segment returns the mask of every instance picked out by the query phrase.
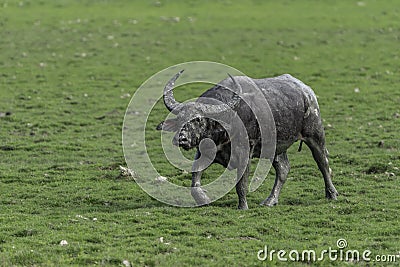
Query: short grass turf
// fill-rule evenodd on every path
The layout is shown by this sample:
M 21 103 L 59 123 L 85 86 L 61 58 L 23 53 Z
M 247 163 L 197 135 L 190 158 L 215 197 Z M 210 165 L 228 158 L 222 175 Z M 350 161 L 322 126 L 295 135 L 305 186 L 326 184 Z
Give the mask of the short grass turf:
M 3 1 L 0 7 L 0 266 L 124 265 L 141 266 L 227 266 L 306 265 L 311 262 L 258 261 L 256 253 L 266 245 L 271 249 L 299 250 L 336 248 L 336 240 L 346 238 L 349 249 L 371 250 L 373 255 L 399 255 L 400 127 L 400 7 L 397 1 L 196 1 Z M 262 187 L 249 195 L 249 211 L 236 211 L 237 199 L 234 191 L 207 207 L 195 208 L 176 208 L 157 202 L 141 190 L 134 180 L 120 176 L 119 165 L 125 165 L 121 142 L 122 124 L 129 97 L 147 78 L 168 66 L 191 60 L 208 60 L 228 64 L 257 79 L 289 72 L 313 87 L 318 96 L 325 127 L 334 183 L 340 194 L 337 201 L 330 202 L 324 199 L 323 181 L 307 147 L 299 154 L 294 146 L 289 150 L 292 169 L 277 206 L 268 208 L 257 205 L 269 194 L 274 179 L 272 170 Z M 167 163 L 160 163 L 162 174 L 179 183 L 188 183 L 191 174 L 183 174 Z M 206 89 L 205 85 L 177 91 L 177 97 L 181 99 L 196 97 Z M 149 129 L 165 117 L 166 110 L 160 102 L 152 114 Z M 343 262 L 326 259 L 312 264 L 342 266 Z M 206 173 L 205 179 L 211 179 L 221 170 L 217 166 Z M 148 149 L 154 156 L 163 152 L 156 143 Z M 368 266 L 376 263 L 350 261 L 346 264 Z M 398 257 L 396 262 L 380 264 L 396 266 L 400 261 Z M 61 240 L 66 240 L 69 245 L 61 246 Z

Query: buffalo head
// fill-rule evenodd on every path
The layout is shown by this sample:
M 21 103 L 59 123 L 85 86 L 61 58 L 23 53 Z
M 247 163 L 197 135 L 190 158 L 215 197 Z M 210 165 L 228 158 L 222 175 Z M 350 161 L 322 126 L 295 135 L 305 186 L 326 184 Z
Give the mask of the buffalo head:
M 240 102 L 240 98 L 237 94 L 233 94 L 233 97 L 225 103 L 212 98 L 204 98 L 200 97 L 196 102 L 181 103 L 176 100 L 173 93 L 175 82 L 184 70 L 182 70 L 169 80 L 164 89 L 163 96 L 164 103 L 168 110 L 177 116 L 176 118 L 163 121 L 157 126 L 157 130 L 162 130 L 176 132 L 172 143 L 187 150 L 199 146 L 201 140 L 208 138 L 212 139 L 215 143 L 219 143 L 223 139 L 228 139 L 227 134 L 224 128 L 218 121 L 218 119 L 229 111 L 236 108 Z M 233 77 L 228 74 L 233 82 L 233 89 L 238 93 L 242 92 L 240 85 L 235 81 Z

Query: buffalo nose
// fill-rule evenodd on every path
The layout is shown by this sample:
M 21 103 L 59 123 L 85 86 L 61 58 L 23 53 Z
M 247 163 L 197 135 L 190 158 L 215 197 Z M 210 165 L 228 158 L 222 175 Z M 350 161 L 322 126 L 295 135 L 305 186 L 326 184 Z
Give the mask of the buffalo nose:
M 188 142 L 187 138 L 183 138 L 185 137 L 181 138 L 180 137 L 179 142 L 180 146 L 185 146 L 189 144 L 189 140 Z
M 179 135 L 178 142 L 180 147 L 184 148 L 185 149 L 189 149 L 190 147 L 190 143 L 188 139 L 185 135 Z

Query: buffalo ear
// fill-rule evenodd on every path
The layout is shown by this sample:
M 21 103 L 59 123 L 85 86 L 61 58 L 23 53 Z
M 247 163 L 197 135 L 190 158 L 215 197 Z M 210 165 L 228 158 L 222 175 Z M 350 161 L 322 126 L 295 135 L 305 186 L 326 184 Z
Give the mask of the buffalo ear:
M 161 122 L 156 128 L 156 130 L 161 130 L 165 131 L 174 132 L 178 130 L 179 129 L 179 125 L 177 121 L 177 119 L 168 119 L 168 120 Z

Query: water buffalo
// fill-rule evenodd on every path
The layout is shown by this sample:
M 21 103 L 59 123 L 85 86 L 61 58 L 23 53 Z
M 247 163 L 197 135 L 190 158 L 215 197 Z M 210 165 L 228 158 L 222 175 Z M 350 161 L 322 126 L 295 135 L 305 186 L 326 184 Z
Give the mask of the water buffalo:
M 255 79 L 243 76 L 228 77 L 205 92 L 195 102 L 181 103 L 176 100 L 173 94 L 173 89 L 176 81 L 183 71 L 174 76 L 165 86 L 163 96 L 164 103 L 168 110 L 178 117 L 164 121 L 157 126 L 157 130 L 176 132 L 173 140 L 174 144 L 185 149 L 197 148 L 195 160 L 201 156 L 199 145 L 202 140 L 208 138 L 214 142 L 217 148 L 216 154 L 213 163 L 218 163 L 229 169 L 239 168 L 241 161 L 246 162 L 244 169 L 237 178 L 236 189 L 239 200 L 238 209 L 248 209 L 246 197 L 248 190 L 248 181 L 250 164 L 251 160 L 236 157 L 236 160 L 231 160 L 232 156 L 231 140 L 224 127 L 214 119 L 210 119 L 209 115 L 222 114 L 228 109 L 233 111 L 243 121 L 248 137 L 248 152 L 249 158 L 260 158 L 260 131 L 257 119 L 250 107 L 251 103 L 243 100 L 242 96 L 246 93 L 251 92 L 255 88 L 249 88 L 249 81 L 255 84 L 261 91 L 267 102 L 272 113 L 276 131 L 275 155 L 272 161 L 272 165 L 276 172 L 276 178 L 271 194 L 260 204 L 268 206 L 276 205 L 282 187 L 286 180 L 290 167 L 287 155 L 287 150 L 295 141 L 300 141 L 300 149 L 303 142 L 309 147 L 316 162 L 324 178 L 326 197 L 330 199 L 336 199 L 338 194 L 331 180 L 331 171 L 328 160 L 328 151 L 325 146 L 325 135 L 319 108 L 316 97 L 312 89 L 299 80 L 288 74 L 271 78 Z M 208 204 L 210 200 L 201 188 L 201 177 L 203 170 L 192 169 L 192 195 L 199 205 Z M 210 103 L 201 99 L 214 99 L 221 104 Z M 259 110 L 264 108 L 258 106 Z

